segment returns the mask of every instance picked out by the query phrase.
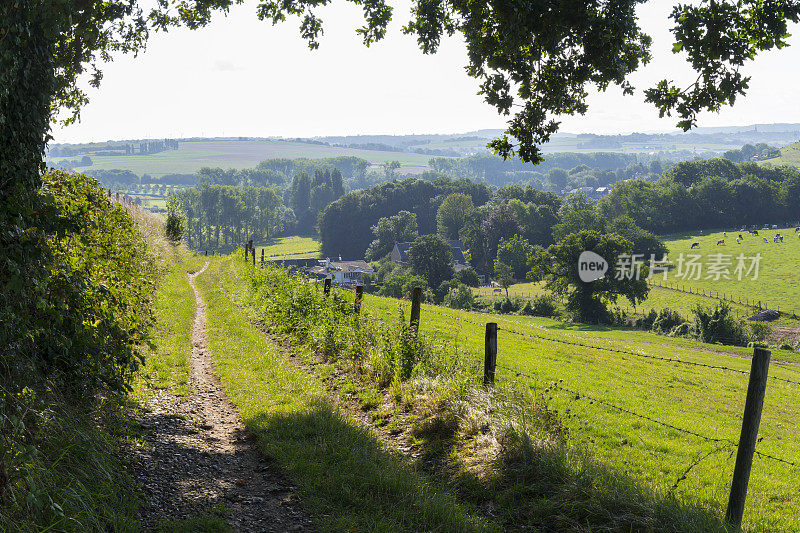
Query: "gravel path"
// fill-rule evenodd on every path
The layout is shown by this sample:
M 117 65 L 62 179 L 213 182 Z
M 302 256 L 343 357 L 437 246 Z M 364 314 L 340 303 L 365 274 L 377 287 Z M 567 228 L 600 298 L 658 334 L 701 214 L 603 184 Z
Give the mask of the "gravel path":
M 235 409 L 226 398 L 206 346 L 206 306 L 194 283 L 194 278 L 205 270 L 207 262 L 203 269 L 188 278 L 194 292 L 197 306 L 192 333 L 192 350 L 189 367 L 191 384 L 189 398 L 178 399 L 167 391 L 154 391 L 141 421 L 144 431 L 142 445 L 131 448 L 130 472 L 141 483 L 144 503 L 139 512 L 143 528 L 148 529 L 165 519 L 178 519 L 212 513 L 222 517 L 238 532 L 311 531 L 310 520 L 302 510 L 293 486 L 270 461 L 258 452 L 254 439 L 248 435 Z

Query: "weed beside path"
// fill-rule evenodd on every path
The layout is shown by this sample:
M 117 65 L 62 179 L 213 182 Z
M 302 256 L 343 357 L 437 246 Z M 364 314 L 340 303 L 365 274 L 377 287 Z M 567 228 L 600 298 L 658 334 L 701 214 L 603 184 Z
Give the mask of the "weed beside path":
M 229 396 L 239 410 L 248 429 L 255 434 L 262 451 L 277 462 L 299 484 L 302 500 L 315 515 L 315 525 L 323 531 L 478 531 L 497 529 L 472 510 L 459 505 L 446 488 L 418 472 L 395 450 L 387 449 L 369 428 L 339 408 L 318 381 L 286 360 L 279 349 L 260 332 L 248 324 L 246 315 L 228 300 L 220 288 L 222 281 L 222 262 L 214 261 L 208 275 L 198 279 L 198 284 L 208 303 L 208 343 L 221 379 Z

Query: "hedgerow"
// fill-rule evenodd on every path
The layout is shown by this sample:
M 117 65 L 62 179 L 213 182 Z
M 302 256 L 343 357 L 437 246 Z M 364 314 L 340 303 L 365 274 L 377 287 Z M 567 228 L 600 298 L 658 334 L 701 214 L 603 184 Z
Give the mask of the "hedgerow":
M 142 346 L 147 343 L 153 316 L 150 303 L 155 275 L 155 262 L 126 208 L 112 202 L 97 182 L 82 175 L 53 170 L 43 173 L 41 187 L 10 196 L 0 209 L 0 362 L 0 496 L 4 504 L 0 517 L 0 529 L 35 530 L 80 519 L 92 529 L 105 529 L 104 520 L 117 520 L 106 505 L 124 506 L 114 499 L 117 475 L 107 458 L 96 427 L 110 404 L 105 399 L 123 395 L 130 387 L 130 380 L 143 361 Z

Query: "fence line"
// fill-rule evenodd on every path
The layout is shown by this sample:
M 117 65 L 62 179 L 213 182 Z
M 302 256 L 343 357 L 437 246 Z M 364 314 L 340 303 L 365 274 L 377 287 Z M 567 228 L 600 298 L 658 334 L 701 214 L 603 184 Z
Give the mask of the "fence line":
M 732 294 L 727 294 L 723 292 L 721 298 L 717 289 L 709 289 L 695 288 L 695 291 L 687 290 L 680 288 L 676 281 L 674 287 L 667 282 L 661 282 L 651 279 L 647 281 L 649 285 L 686 294 L 696 295 L 731 303 L 736 304 L 753 309 L 755 312 L 766 309 L 770 309 L 768 305 L 760 300 L 752 300 L 748 297 L 743 299 L 740 297 L 734 298 Z M 793 317 L 797 317 L 796 310 L 785 310 L 782 314 Z M 775 310 L 781 312 L 779 306 L 775 306 Z M 712 292 L 717 294 L 713 296 Z
M 482 324 L 460 317 L 428 309 L 432 313 L 479 326 L 484 325 L 485 332 L 484 387 L 494 387 L 496 368 L 510 372 L 518 377 L 537 382 L 548 384 L 548 389 L 562 390 L 575 396 L 572 401 L 585 399 L 678 432 L 696 437 L 705 441 L 724 444 L 723 448 L 733 446 L 738 448 L 725 521 L 740 528 L 751 468 L 754 455 L 793 467 L 799 466 L 795 462 L 755 450 L 766 385 L 768 377 L 800 386 L 800 382 L 768 376 L 770 351 L 756 347 L 749 372 L 727 367 L 637 353 L 629 351 L 555 339 L 503 328 L 502 330 L 522 337 L 629 355 L 666 362 L 734 372 L 748 376 L 749 380 L 740 440 L 736 442 L 728 438 L 712 437 L 668 423 L 607 401 L 563 386 L 563 380 L 547 381 L 510 367 L 497 363 L 497 322 L 489 322 Z M 421 306 L 421 290 L 418 286 L 413 292 L 410 326 L 412 333 L 416 338 L 420 320 Z M 330 295 L 331 279 L 325 278 L 325 296 Z M 359 313 L 360 303 L 357 299 L 354 312 Z M 706 457 L 720 450 L 712 450 Z M 359 296 L 361 292 L 356 288 L 356 292 Z M 370 316 L 368 320 L 377 321 Z
M 521 336 L 557 343 L 576 346 L 629 355 L 637 357 L 658 360 L 671 363 L 702 367 L 719 370 L 728 371 L 744 375 L 749 375 L 748 371 L 741 370 L 723 366 L 711 365 L 678 359 L 668 358 L 613 348 L 598 346 L 541 336 L 517 331 L 503 327 L 498 330 L 507 332 Z M 429 312 L 478 326 L 485 326 L 478 322 L 471 321 L 462 317 L 455 316 L 429 309 Z M 768 379 L 792 384 L 800 386 L 800 381 L 794 381 L 786 378 L 782 378 L 775 376 L 769 376 Z

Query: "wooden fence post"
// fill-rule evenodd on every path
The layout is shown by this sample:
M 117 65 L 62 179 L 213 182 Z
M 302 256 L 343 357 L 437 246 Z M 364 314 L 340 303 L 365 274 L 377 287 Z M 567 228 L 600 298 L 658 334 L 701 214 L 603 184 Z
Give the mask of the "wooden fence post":
M 206 249 L 205 252 L 205 256 L 209 255 L 208 254 Z
M 485 350 L 484 373 L 484 379 L 483 383 L 484 387 L 494 387 L 496 365 L 497 347 L 497 323 L 487 323 L 485 333 Z
M 418 334 L 420 317 L 421 303 L 421 297 L 422 291 L 421 287 L 414 287 L 412 294 L 412 304 L 410 316 L 410 328 L 415 336 Z
M 362 301 L 363 293 L 363 285 L 357 285 L 355 289 L 355 293 L 354 310 L 356 314 L 360 313 Z
M 741 525 L 752 463 L 763 406 L 766 385 L 771 352 L 763 348 L 755 348 L 752 361 L 741 431 L 729 499 L 725 517 L 727 521 L 738 529 Z
M 331 278 L 327 277 L 326 277 L 324 281 L 324 295 L 327 296 L 330 294 L 331 284 Z
M 264 263 L 264 256 L 265 250 L 266 249 L 262 248 L 261 253 L 261 264 L 263 267 Z

